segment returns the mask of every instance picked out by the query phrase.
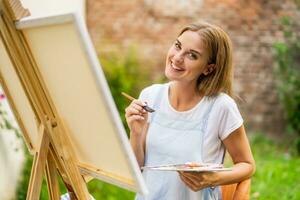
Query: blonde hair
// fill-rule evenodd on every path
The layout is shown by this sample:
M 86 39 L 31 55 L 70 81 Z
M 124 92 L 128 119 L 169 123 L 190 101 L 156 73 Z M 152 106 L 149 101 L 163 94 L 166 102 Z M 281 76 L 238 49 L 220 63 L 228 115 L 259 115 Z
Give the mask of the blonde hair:
M 232 46 L 231 41 L 229 37 L 220 27 L 203 22 L 191 24 L 182 29 L 179 35 L 180 37 L 184 32 L 189 31 L 197 32 L 201 37 L 203 41 L 208 52 L 208 64 L 215 64 L 215 69 L 209 74 L 207 75 L 201 74 L 197 81 L 197 87 L 200 93 L 204 95 L 209 97 L 214 96 L 222 92 L 232 96 L 233 69 L 232 62 Z

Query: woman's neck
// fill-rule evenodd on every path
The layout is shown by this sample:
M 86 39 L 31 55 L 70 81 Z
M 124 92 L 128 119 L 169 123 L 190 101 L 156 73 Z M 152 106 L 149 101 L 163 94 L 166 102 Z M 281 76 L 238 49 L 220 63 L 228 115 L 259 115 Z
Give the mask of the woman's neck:
M 188 110 L 192 108 L 202 99 L 202 95 L 200 95 L 196 88 L 196 84 L 177 82 L 175 81 L 170 84 L 169 91 L 169 100 L 172 107 L 179 111 L 183 111 Z

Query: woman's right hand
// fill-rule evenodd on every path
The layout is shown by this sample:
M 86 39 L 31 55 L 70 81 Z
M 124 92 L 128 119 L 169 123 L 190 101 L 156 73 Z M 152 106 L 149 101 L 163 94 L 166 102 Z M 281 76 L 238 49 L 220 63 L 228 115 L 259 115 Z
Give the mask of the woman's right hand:
M 133 100 L 129 106 L 125 109 L 125 116 L 128 126 L 130 130 L 131 134 L 138 134 L 136 135 L 142 134 L 143 131 L 146 126 L 148 117 L 148 113 L 143 108 L 144 105 L 146 104 L 139 100 Z

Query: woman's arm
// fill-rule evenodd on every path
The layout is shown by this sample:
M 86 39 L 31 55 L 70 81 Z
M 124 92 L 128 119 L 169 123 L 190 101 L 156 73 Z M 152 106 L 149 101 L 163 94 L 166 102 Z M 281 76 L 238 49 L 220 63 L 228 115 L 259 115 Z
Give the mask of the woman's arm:
M 148 117 L 148 113 L 144 110 L 143 106 L 145 105 L 142 101 L 138 100 L 133 100 L 129 106 L 125 109 L 125 115 L 126 121 L 130 130 L 130 142 L 138 163 L 140 167 L 144 165 L 145 142 L 146 136 L 147 131 L 149 126 L 147 122 Z
M 138 134 L 130 132 L 130 142 L 135 155 L 138 163 L 140 167 L 144 166 L 144 161 L 146 141 L 146 137 L 149 125 L 149 123 L 147 123 L 145 128 L 144 129 L 141 134 Z
M 254 174 L 255 170 L 255 163 L 245 131 L 244 126 L 241 126 L 241 127 L 237 129 L 226 138 L 223 142 L 225 146 L 233 161 L 234 165 L 232 169 L 232 171 L 224 172 L 220 173 L 220 175 L 219 179 L 216 184 L 217 185 L 231 184 L 232 183 L 240 182 L 251 177 Z
M 217 172 L 180 172 L 180 177 L 185 184 L 193 190 L 196 191 L 203 189 L 203 188 L 215 186 L 228 184 L 240 182 L 243 180 L 247 179 L 253 175 L 255 171 L 255 162 L 253 158 L 248 140 L 245 131 L 243 124 L 242 126 L 231 133 L 223 142 L 227 150 L 232 158 L 234 165 L 231 171 Z

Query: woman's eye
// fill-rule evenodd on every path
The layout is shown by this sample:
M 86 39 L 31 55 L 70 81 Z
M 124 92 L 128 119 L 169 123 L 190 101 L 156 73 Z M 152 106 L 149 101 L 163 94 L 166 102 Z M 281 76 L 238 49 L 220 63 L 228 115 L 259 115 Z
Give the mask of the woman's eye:
M 174 45 L 176 49 L 180 49 L 180 44 L 179 43 L 175 43 Z
M 197 56 L 193 53 L 188 53 L 188 57 L 191 59 L 196 60 L 197 58 Z

